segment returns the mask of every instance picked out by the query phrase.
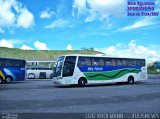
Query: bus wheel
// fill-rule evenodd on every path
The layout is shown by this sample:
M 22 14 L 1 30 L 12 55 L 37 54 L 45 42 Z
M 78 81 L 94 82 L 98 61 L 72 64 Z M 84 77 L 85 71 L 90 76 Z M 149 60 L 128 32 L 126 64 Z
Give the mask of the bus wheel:
M 133 76 L 129 76 L 128 79 L 127 83 L 130 84 L 134 84 L 134 77 Z
M 80 78 L 78 82 L 78 84 L 80 87 L 84 87 L 86 83 L 85 79 L 84 78 Z
M 11 77 L 7 77 L 5 80 L 6 83 L 11 83 L 12 79 Z

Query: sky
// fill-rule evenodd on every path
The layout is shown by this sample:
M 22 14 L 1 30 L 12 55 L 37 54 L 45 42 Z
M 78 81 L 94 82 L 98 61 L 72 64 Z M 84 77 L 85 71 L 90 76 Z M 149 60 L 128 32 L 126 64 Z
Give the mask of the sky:
M 82 48 L 93 48 L 97 51 L 104 52 L 109 56 L 126 57 L 139 57 L 146 58 L 149 62 L 154 61 L 160 60 L 160 26 L 160 16 L 127 16 L 127 0 L 31 0 L 0 0 L 0 47 L 19 48 L 25 50 L 79 50 Z M 160 0 L 145 0 L 148 1 L 155 1 L 155 11 L 160 11 Z

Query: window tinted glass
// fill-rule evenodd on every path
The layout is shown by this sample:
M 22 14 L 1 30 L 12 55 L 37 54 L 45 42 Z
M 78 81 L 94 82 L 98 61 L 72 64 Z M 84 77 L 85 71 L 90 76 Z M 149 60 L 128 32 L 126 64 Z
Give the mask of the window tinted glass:
M 64 63 L 63 70 L 63 74 L 62 75 L 63 77 L 72 76 L 74 72 L 75 64 L 76 60 L 76 56 L 67 56 Z
M 6 59 L 2 59 L 4 60 L 1 60 L 1 66 L 12 66 L 12 64 L 11 60 Z
M 104 66 L 104 58 L 100 58 L 99 62 L 99 66 Z
M 0 62 L 0 66 L 18 66 L 16 67 L 21 66 L 25 66 L 25 61 L 21 60 L 17 60 L 7 59 L 1 59 Z
M 137 60 L 136 61 L 136 65 L 139 66 L 145 66 L 145 60 L 141 59 Z
M 1 59 L 0 62 L 0 66 L 5 66 L 6 64 L 5 60 Z
M 111 58 L 105 58 L 104 60 L 105 66 L 116 66 L 116 62 L 115 59 Z
M 91 59 L 87 57 L 79 57 L 78 62 L 78 66 L 91 66 Z
M 92 66 L 104 66 L 104 62 L 103 58 L 99 58 L 93 57 L 95 58 L 91 58 L 92 62 Z
M 67 56 L 65 60 L 65 62 L 75 63 L 76 61 L 76 56 Z
M 127 59 L 127 66 L 136 66 L 136 60 L 134 59 Z
M 126 66 L 126 60 L 124 59 L 117 59 L 117 66 Z
M 25 61 L 17 60 L 13 60 L 12 62 L 12 66 L 15 66 L 20 67 L 18 66 L 22 67 L 20 66 L 25 66 Z

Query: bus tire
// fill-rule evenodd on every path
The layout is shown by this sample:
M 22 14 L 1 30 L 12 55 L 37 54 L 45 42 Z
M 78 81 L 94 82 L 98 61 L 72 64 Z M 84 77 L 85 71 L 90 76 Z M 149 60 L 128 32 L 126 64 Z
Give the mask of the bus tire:
M 4 83 L 3 82 L 3 79 L 0 75 L 0 84 Z
M 128 79 L 127 83 L 130 84 L 134 84 L 134 77 L 133 76 L 129 76 Z
M 118 86 L 119 85 L 123 84 L 123 82 L 117 82 Z
M 78 80 L 78 84 L 80 87 L 84 87 L 86 83 L 87 83 L 85 78 L 81 78 Z
M 7 83 L 11 83 L 12 79 L 11 75 L 10 77 L 9 75 L 7 78 L 6 76 L 5 82 Z

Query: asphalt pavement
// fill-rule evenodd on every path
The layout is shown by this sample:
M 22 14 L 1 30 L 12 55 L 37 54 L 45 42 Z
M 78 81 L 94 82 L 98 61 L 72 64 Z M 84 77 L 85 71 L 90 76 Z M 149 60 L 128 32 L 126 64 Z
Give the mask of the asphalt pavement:
M 140 113 L 138 112 L 145 113 L 147 112 L 152 113 L 160 113 L 160 78 L 151 77 L 150 79 L 143 81 L 137 82 L 131 85 L 127 84 L 110 84 L 90 85 L 83 87 L 73 86 L 75 87 L 63 86 L 58 86 L 53 84 L 51 80 L 27 80 L 18 82 L 14 82 L 11 84 L 0 84 L 0 113 L 100 113 L 104 112 L 117 113 Z

